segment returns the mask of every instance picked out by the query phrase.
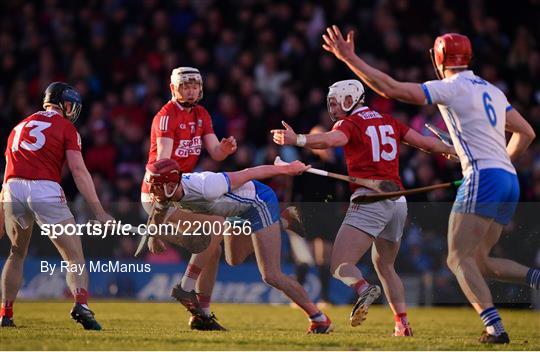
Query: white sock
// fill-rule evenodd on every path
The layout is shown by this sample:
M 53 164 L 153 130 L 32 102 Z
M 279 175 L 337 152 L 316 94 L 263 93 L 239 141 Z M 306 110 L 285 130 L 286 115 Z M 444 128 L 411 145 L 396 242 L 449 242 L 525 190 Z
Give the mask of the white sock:
M 320 311 L 319 312 L 309 317 L 309 320 L 315 322 L 322 322 L 326 321 L 326 317 L 325 314 Z
M 184 275 L 181 281 L 181 288 L 185 291 L 189 292 L 195 289 L 196 283 L 196 279 L 191 278 L 185 275 Z
M 189 264 L 186 269 L 186 271 L 183 276 L 181 282 L 181 288 L 185 291 L 189 292 L 195 289 L 196 283 L 197 280 L 202 269 L 192 264 Z

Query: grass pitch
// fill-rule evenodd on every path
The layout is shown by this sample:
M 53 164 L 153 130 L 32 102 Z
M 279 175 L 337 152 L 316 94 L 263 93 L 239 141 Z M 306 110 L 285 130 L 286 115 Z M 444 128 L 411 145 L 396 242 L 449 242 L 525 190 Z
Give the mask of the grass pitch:
M 349 306 L 324 309 L 333 320 L 336 331 L 328 335 L 305 335 L 308 325 L 305 315 L 299 310 L 284 306 L 225 304 L 214 304 L 213 309 L 223 325 L 229 328 L 228 332 L 201 332 L 189 330 L 187 325 L 188 315 L 178 303 L 143 303 L 135 302 L 93 301 L 91 306 L 103 328 L 102 332 L 85 331 L 69 317 L 71 302 L 20 302 L 15 303 L 15 315 L 16 329 L 0 328 L 0 350 L 224 350 L 353 350 L 374 349 L 397 350 L 453 350 L 476 349 L 515 350 L 540 350 L 540 313 L 536 311 L 512 310 L 501 310 L 502 316 L 513 343 L 507 346 L 484 346 L 476 342 L 483 327 L 472 308 L 414 308 L 409 310 L 409 315 L 415 334 L 414 338 L 394 338 L 390 336 L 393 326 L 392 315 L 388 307 L 372 306 L 367 321 L 361 327 L 353 328 L 348 325 Z

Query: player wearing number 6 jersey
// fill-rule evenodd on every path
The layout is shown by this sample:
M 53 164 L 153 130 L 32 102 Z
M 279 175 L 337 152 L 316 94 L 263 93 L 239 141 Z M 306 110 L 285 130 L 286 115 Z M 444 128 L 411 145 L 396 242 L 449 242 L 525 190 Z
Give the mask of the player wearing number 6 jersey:
M 103 223 L 114 219 L 104 211 L 99 201 L 90 175 L 86 168 L 81 153 L 80 138 L 73 124 L 81 111 L 82 103 L 80 95 L 75 89 L 64 83 L 54 82 L 47 87 L 43 103 L 44 111 L 40 111 L 26 118 L 13 129 L 9 137 L 5 154 L 7 163 L 2 192 L 6 227 L 11 244 L 11 250 L 2 272 L 1 286 L 2 290 L 1 327 L 13 326 L 13 303 L 22 283 L 23 273 L 23 264 L 29 245 L 34 219 L 39 225 L 48 224 L 75 224 L 74 219 L 67 205 L 63 190 L 59 184 L 63 165 L 66 160 L 78 189 L 89 204 L 97 219 Z M 66 276 L 67 284 L 76 300 L 71 313 L 72 318 L 83 325 L 85 329 L 97 330 L 101 329 L 87 305 L 88 273 L 84 268 L 82 272 L 69 272 Z M 64 260 L 71 264 L 84 265 L 85 261 L 79 236 L 58 236 L 52 240 Z
M 345 63 L 370 87 L 383 96 L 418 105 L 437 104 L 448 128 L 460 160 L 465 181 L 460 188 L 449 220 L 448 241 L 449 251 L 447 262 L 468 299 L 480 316 L 486 328 L 479 340 L 483 343 L 508 343 L 509 339 L 493 302 L 491 294 L 484 277 L 506 281 L 526 283 L 538 290 L 540 283 L 540 270 L 526 267 L 513 261 L 489 256 L 492 248 L 498 241 L 504 225 L 510 221 L 519 198 L 519 186 L 515 170 L 512 164 L 536 137 L 531 126 L 508 102 L 503 92 L 468 69 L 472 55 L 471 43 L 467 37 L 456 33 L 450 33 L 436 38 L 431 54 L 434 67 L 439 80 L 430 81 L 423 84 L 399 82 L 382 72 L 370 66 L 355 54 L 353 32 L 348 33 L 346 40 L 337 27 L 332 26 L 323 37 L 325 43 L 323 47 Z M 507 145 L 504 131 L 512 132 L 512 137 Z
M 377 180 L 386 180 L 393 181 L 397 188 L 402 188 L 399 173 L 399 143 L 403 141 L 435 153 L 454 153 L 453 149 L 445 145 L 436 138 L 423 136 L 390 116 L 380 114 L 364 105 L 364 87 L 358 80 L 346 80 L 337 82 L 330 86 L 327 100 L 330 117 L 335 123 L 332 132 L 304 135 L 298 135 L 284 122 L 285 130 L 273 130 L 274 140 L 279 145 L 294 145 L 319 149 L 334 147 L 344 147 L 346 161 L 349 176 Z M 381 291 L 378 286 L 369 284 L 355 265 L 372 245 L 373 261 L 388 300 L 395 316 L 395 336 L 412 336 L 412 331 L 407 319 L 403 285 L 394 268 L 394 262 L 399 249 L 403 229 L 407 214 L 407 207 L 405 197 L 395 200 L 385 200 L 368 204 L 351 204 L 334 243 L 331 264 L 331 271 L 335 277 L 353 288 L 359 297 L 350 316 L 351 326 L 360 325 L 366 317 L 368 308 L 379 296 Z M 370 191 L 355 184 L 350 184 L 354 199 L 358 194 Z

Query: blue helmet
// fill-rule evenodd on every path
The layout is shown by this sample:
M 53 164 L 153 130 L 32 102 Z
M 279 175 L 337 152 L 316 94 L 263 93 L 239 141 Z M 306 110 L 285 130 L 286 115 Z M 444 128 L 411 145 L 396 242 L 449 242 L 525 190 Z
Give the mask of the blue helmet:
M 44 94 L 43 105 L 45 107 L 50 104 L 59 106 L 64 116 L 73 122 L 75 122 L 79 116 L 82 108 L 82 99 L 78 91 L 64 82 L 52 82 L 46 89 Z M 66 103 L 71 103 L 71 109 L 68 113 L 66 109 Z

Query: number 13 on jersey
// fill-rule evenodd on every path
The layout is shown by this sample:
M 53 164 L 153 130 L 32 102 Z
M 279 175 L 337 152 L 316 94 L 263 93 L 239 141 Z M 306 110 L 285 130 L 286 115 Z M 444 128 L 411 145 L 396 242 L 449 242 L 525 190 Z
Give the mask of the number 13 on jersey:
M 42 132 L 51 126 L 51 123 L 42 121 L 33 120 L 23 122 L 17 125 L 14 129 L 15 133 L 11 147 L 12 152 L 16 152 L 21 148 L 30 151 L 35 151 L 41 149 L 44 145 L 46 141 L 46 137 Z M 30 129 L 28 132 L 29 136 L 34 138 L 36 142 L 32 143 L 23 140 L 22 142 L 20 141 L 22 132 L 25 127 Z

